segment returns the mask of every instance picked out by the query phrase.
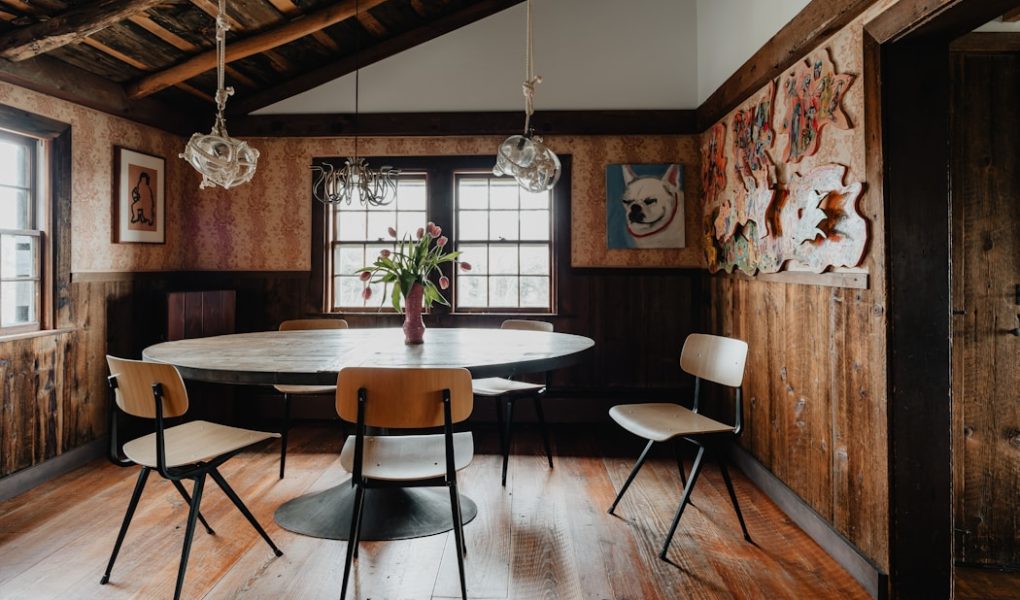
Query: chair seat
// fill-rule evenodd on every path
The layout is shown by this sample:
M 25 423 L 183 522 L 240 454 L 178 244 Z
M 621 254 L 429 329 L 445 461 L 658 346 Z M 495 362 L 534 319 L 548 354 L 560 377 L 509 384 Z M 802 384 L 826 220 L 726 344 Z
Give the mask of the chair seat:
M 411 481 L 435 478 L 446 474 L 445 438 L 442 434 L 428 435 L 386 436 L 365 436 L 364 446 L 363 476 L 370 479 L 393 481 Z M 455 469 L 459 471 L 469 465 L 473 458 L 473 440 L 471 432 L 461 432 L 453 434 Z M 353 472 L 356 436 L 350 435 L 341 450 L 341 464 L 348 472 Z
M 734 427 L 714 420 L 672 403 L 647 403 L 643 404 L 619 405 L 611 408 L 609 412 L 611 418 L 628 431 L 643 438 L 659 442 L 680 436 L 709 433 L 732 432 Z
M 335 385 L 330 386 L 326 385 L 320 386 L 296 385 L 275 385 L 274 387 L 277 392 L 281 394 L 294 395 L 335 395 L 336 389 Z
M 516 381 L 503 378 L 484 378 L 480 379 L 472 380 L 473 394 L 480 396 L 499 396 L 507 394 L 517 393 L 521 394 L 526 393 L 538 393 L 544 390 L 545 386 L 540 384 Z
M 267 439 L 280 437 L 279 434 L 244 429 L 203 421 L 193 421 L 165 429 L 165 454 L 168 468 L 198 463 L 241 449 Z M 137 464 L 149 467 L 157 467 L 156 446 L 156 434 L 152 433 L 126 443 L 123 448 L 125 456 Z

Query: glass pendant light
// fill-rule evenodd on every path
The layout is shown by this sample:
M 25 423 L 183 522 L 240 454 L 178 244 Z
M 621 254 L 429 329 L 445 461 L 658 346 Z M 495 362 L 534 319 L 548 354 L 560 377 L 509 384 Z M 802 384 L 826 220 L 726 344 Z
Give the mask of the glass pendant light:
M 208 134 L 195 133 L 190 139 L 183 153 L 179 154 L 202 175 L 200 189 L 217 186 L 227 189 L 249 182 L 255 174 L 259 152 L 244 141 L 232 138 L 228 135 L 223 114 L 228 97 L 234 93 L 233 87 L 225 87 L 224 83 L 226 31 L 230 28 L 226 21 L 225 0 L 219 0 L 216 25 L 217 65 L 217 90 L 215 98 L 217 111 L 212 131 Z
M 501 143 L 497 151 L 497 160 L 492 172 L 497 176 L 512 175 L 521 187 L 530 192 L 539 192 L 552 189 L 560 177 L 561 165 L 557 155 L 544 145 L 542 138 L 535 135 L 530 125 L 530 119 L 534 112 L 533 103 L 536 85 L 542 82 L 542 77 L 534 74 L 532 8 L 532 1 L 528 0 L 527 7 L 526 77 L 523 83 L 523 93 L 525 97 L 525 109 L 526 117 L 523 135 L 513 135 Z

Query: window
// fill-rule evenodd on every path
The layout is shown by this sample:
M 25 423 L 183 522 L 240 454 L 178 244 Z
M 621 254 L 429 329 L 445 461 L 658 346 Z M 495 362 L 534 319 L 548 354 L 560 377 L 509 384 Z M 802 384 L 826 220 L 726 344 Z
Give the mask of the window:
M 459 309 L 528 309 L 547 312 L 551 307 L 551 205 L 549 192 L 533 194 L 522 190 L 513 179 L 480 174 L 457 174 L 456 179 L 456 248 L 462 252 L 462 259 L 472 265 L 472 271 L 456 273 L 456 304 Z
M 40 143 L 35 139 L 0 131 L 0 335 L 41 329 L 43 293 L 42 255 L 44 238 L 41 224 L 45 221 L 40 204 L 38 161 Z
M 331 310 L 348 312 L 387 310 L 389 299 L 380 285 L 373 286 L 371 300 L 362 300 L 364 286 L 355 272 L 374 261 L 382 249 L 394 249 L 387 228 L 395 227 L 401 237 L 432 221 L 441 226 L 453 249 L 463 252 L 460 259 L 473 265 L 471 271 L 462 271 L 446 264 L 444 272 L 453 282 L 444 293 L 454 312 L 538 313 L 555 311 L 554 240 L 555 203 L 567 201 L 547 192 L 532 194 L 521 190 L 514 180 L 491 175 L 491 157 L 446 157 L 392 158 L 368 159 L 370 164 L 388 164 L 402 170 L 394 203 L 381 207 L 336 205 L 328 210 L 327 240 L 330 289 L 327 293 Z M 334 162 L 341 159 L 315 159 Z M 432 307 L 442 312 L 446 307 Z

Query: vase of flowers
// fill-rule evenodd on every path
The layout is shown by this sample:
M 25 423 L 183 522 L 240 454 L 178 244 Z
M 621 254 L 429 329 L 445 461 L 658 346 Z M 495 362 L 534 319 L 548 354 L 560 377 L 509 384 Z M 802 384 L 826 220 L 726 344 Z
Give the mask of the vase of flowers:
M 392 306 L 398 312 L 402 310 L 401 297 L 403 301 L 405 344 L 421 344 L 424 340 L 425 325 L 422 316 L 423 307 L 430 308 L 433 302 L 450 305 L 440 291 L 449 288 L 450 280 L 440 271 L 440 265 L 455 262 L 460 252 L 445 252 L 448 238 L 442 235 L 442 229 L 430 221 L 426 226 L 418 229 L 415 236 L 406 235 L 398 241 L 395 251 L 382 250 L 372 265 L 359 270 L 361 280 L 366 284 L 362 294 L 364 299 L 369 299 L 373 293 L 368 283 L 384 283 L 384 298 L 391 284 L 393 290 L 388 292 Z M 460 269 L 467 271 L 471 269 L 471 264 L 459 262 Z M 397 237 L 397 231 L 391 227 L 387 231 L 393 238 Z M 433 273 L 440 275 L 436 281 L 432 280 Z

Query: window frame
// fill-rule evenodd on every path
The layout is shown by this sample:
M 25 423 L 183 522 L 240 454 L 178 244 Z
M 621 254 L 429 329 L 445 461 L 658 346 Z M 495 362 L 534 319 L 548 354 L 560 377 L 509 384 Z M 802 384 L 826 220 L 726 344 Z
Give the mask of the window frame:
M 50 302 L 53 270 L 49 257 L 51 248 L 48 232 L 50 228 L 50 189 L 46 182 L 50 169 L 49 155 L 51 146 L 48 140 L 31 135 L 1 128 L 4 123 L 0 122 L 0 140 L 16 143 L 26 147 L 30 161 L 27 187 L 9 186 L 27 190 L 29 195 L 29 229 L 14 229 L 0 228 L 0 238 L 7 236 L 36 237 L 33 276 L 4 279 L 0 275 L 0 302 L 2 302 L 2 283 L 31 281 L 35 283 L 35 321 L 6 326 L 0 325 L 0 338 L 53 328 Z
M 424 173 L 427 181 L 426 218 L 445 228 L 455 250 L 459 241 L 456 234 L 456 173 L 491 173 L 495 156 L 474 155 L 470 156 L 412 156 L 364 157 L 370 166 L 388 165 L 406 172 Z M 564 162 L 564 176 L 550 193 L 550 304 L 547 310 L 532 307 L 520 308 L 456 307 L 456 293 L 457 279 L 453 264 L 448 263 L 440 266 L 441 274 L 451 279 L 451 286 L 442 293 L 451 306 L 436 304 L 432 306 L 432 314 L 467 315 L 530 315 L 553 316 L 559 313 L 558 277 L 561 261 L 569 261 L 569 223 L 564 225 L 560 220 L 569 218 L 569 157 L 560 157 Z M 320 242 L 314 242 L 322 258 L 313 258 L 313 269 L 322 268 L 320 277 L 323 313 L 362 316 L 393 314 L 393 309 L 385 302 L 381 305 L 349 308 L 333 306 L 334 291 L 333 237 L 334 209 L 311 199 L 314 209 L 321 217 L 320 225 L 313 225 L 313 229 L 321 231 Z M 342 165 L 344 157 L 315 157 L 312 162 L 313 166 L 327 162 Z

